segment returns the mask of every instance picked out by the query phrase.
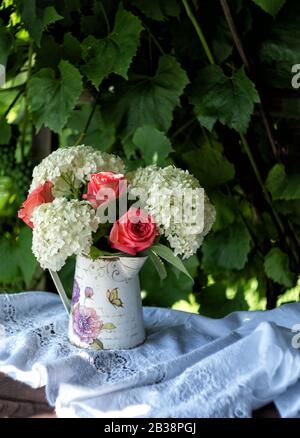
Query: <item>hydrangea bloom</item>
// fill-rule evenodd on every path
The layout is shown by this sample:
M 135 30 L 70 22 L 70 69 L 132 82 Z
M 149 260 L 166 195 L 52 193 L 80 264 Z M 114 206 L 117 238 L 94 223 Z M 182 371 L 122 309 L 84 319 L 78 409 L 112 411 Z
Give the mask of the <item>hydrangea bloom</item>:
M 56 271 L 61 269 L 68 257 L 74 254 L 79 254 L 83 252 L 88 252 L 92 243 L 92 232 L 96 231 L 98 223 L 95 218 L 95 212 L 89 204 L 85 201 L 71 200 L 69 201 L 65 198 L 57 198 L 51 203 L 46 203 L 41 205 L 34 210 L 32 217 L 32 221 L 34 226 L 33 233 L 32 250 L 42 268 L 47 268 Z
M 34 168 L 32 183 L 30 189 L 30 193 L 37 187 L 47 181 L 51 181 L 54 185 L 53 192 L 54 196 L 57 197 L 70 194 L 70 187 L 74 190 L 78 189 L 82 183 L 89 179 L 90 174 L 105 171 L 109 171 L 117 173 L 124 173 L 125 168 L 122 160 L 118 157 L 114 155 L 94 150 L 91 146 L 80 145 L 63 148 L 58 149 L 42 160 L 40 164 Z
M 173 166 L 168 166 L 164 168 L 159 168 L 156 166 L 149 166 L 145 168 L 140 168 L 131 175 L 129 190 L 133 195 L 141 198 L 142 205 L 154 218 L 156 223 L 159 227 L 160 231 L 167 239 L 175 255 L 180 255 L 185 259 L 196 253 L 202 242 L 206 234 L 210 231 L 215 219 L 215 210 L 204 191 L 197 191 L 197 189 L 202 189 L 197 179 L 188 172 Z M 184 196 L 188 193 L 195 193 L 185 205 L 190 208 L 192 215 L 196 216 L 199 205 L 203 204 L 203 209 L 199 209 L 203 217 L 197 217 L 197 225 L 192 228 L 188 226 L 185 220 L 178 220 L 178 218 L 183 217 L 182 210 Z

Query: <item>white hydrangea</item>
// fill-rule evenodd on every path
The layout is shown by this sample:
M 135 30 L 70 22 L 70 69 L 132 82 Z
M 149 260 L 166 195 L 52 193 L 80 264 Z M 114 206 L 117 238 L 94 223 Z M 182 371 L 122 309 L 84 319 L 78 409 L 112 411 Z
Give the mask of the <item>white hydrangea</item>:
M 65 198 L 57 198 L 51 203 L 46 203 L 42 204 L 35 209 L 31 219 L 34 225 L 33 232 L 32 251 L 43 269 L 47 268 L 56 271 L 60 270 L 69 256 L 84 252 L 88 252 L 92 243 L 92 232 L 96 231 L 98 223 L 95 218 L 95 210 L 85 201 L 71 200 L 69 201 Z
M 185 259 L 196 253 L 202 242 L 205 236 L 210 230 L 215 220 L 215 209 L 204 192 L 204 190 L 196 190 L 201 188 L 198 180 L 187 171 L 171 166 L 160 168 L 156 166 L 149 166 L 145 168 L 140 168 L 131 175 L 129 189 L 130 193 L 136 197 L 140 197 L 142 206 L 152 215 L 161 232 L 167 239 L 175 255 L 180 255 Z M 196 217 L 198 226 L 191 228 L 184 219 L 183 202 L 184 197 L 189 200 L 186 205 L 190 210 L 192 216 Z M 185 194 L 193 192 L 194 196 L 189 198 Z M 202 217 L 195 216 L 200 213 Z
M 81 146 L 73 146 L 64 148 L 60 148 L 52 153 L 41 161 L 41 163 L 34 168 L 32 182 L 29 192 L 33 191 L 36 187 L 45 182 L 50 181 L 54 184 L 53 191 L 53 196 L 58 197 L 70 194 L 70 187 L 74 190 L 78 189 L 82 183 L 89 179 L 91 173 L 95 173 L 103 171 L 111 171 L 117 173 L 124 173 L 125 169 L 123 161 L 117 156 L 103 152 L 94 150 L 91 146 L 79 145 Z

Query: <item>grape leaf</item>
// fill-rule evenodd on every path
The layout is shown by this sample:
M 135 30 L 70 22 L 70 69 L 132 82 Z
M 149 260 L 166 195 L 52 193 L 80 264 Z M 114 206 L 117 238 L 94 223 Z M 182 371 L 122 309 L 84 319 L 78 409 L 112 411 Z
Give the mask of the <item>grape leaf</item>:
M 107 120 L 114 120 L 121 125 L 125 124 L 125 135 L 129 136 L 133 134 L 137 128 L 146 125 L 155 127 L 161 131 L 167 131 L 171 124 L 174 107 L 180 103 L 180 98 L 184 89 L 188 82 L 188 78 L 185 71 L 181 67 L 177 60 L 173 56 L 165 55 L 160 58 L 156 75 L 133 79 L 120 90 L 116 92 L 114 97 L 105 108 L 106 116 Z
M 178 17 L 180 13 L 180 9 L 179 5 L 176 0 L 133 0 L 132 3 L 137 6 L 140 11 L 144 13 L 148 17 L 157 21 L 162 21 L 168 17 Z
M 237 213 L 237 208 L 234 199 L 230 196 L 225 195 L 220 191 L 213 191 L 210 195 L 210 199 L 212 203 L 216 209 L 216 219 L 213 228 L 214 231 L 218 231 L 225 228 L 230 225 L 234 223 Z
M 284 166 L 281 164 L 276 164 L 270 171 L 267 178 L 266 182 L 266 186 L 270 192 L 274 200 L 296 200 L 300 199 L 300 174 L 286 175 Z
M 265 257 L 264 264 L 265 272 L 267 276 L 275 282 L 280 284 L 286 287 L 292 287 L 296 279 L 296 275 L 291 272 L 289 265 L 289 260 L 288 255 L 283 252 L 278 248 L 272 248 Z
M 241 133 L 246 133 L 254 107 L 254 103 L 259 102 L 259 97 L 254 85 L 246 75 L 243 67 L 230 77 L 225 76 L 221 68 L 215 64 L 202 69 L 198 75 L 190 93 L 192 103 L 195 105 L 195 113 L 200 123 L 209 130 L 212 130 L 217 120 Z
M 202 143 L 199 149 L 194 149 L 182 154 L 183 159 L 188 165 L 192 173 L 197 177 L 204 188 L 209 187 L 214 187 L 225 183 L 233 179 L 235 174 L 235 170 L 233 164 L 229 162 L 223 154 L 223 153 L 216 149 L 211 147 L 208 143 Z
M 211 234 L 207 236 L 202 246 L 203 258 L 203 266 L 207 273 L 218 272 L 225 270 L 235 269 L 239 270 L 243 268 L 246 264 L 251 247 L 251 239 L 247 230 L 243 224 L 239 223 L 234 223 L 233 225 L 222 230 Z
M 59 133 L 66 123 L 80 95 L 82 88 L 81 76 L 78 70 L 67 61 L 61 60 L 59 64 L 60 77 L 56 79 L 55 73 L 52 69 L 46 68 L 42 69 L 33 75 L 29 83 L 28 92 L 28 99 L 35 125 L 38 131 L 43 125 L 47 126 L 55 132 Z
M 55 23 L 55 22 L 63 19 L 63 17 L 57 13 L 54 6 L 47 6 L 44 10 L 42 21 L 43 23 L 43 28 L 45 28 L 49 25 Z
M 146 165 L 155 164 L 162 166 L 167 164 L 167 158 L 169 154 L 173 151 L 171 143 L 164 133 L 153 127 L 149 126 L 138 127 L 133 136 L 133 143 L 141 152 Z
M 111 33 L 105 39 L 97 39 L 91 35 L 86 38 L 82 43 L 83 57 L 86 63 L 82 68 L 82 70 L 97 89 L 103 79 L 111 73 L 116 73 L 127 79 L 127 73 L 133 57 L 136 53 L 139 42 L 139 36 L 142 29 L 142 25 L 139 19 L 131 13 L 126 11 L 120 6 L 116 15 L 114 27 Z
M 7 59 L 13 47 L 13 44 L 14 40 L 12 34 L 0 23 L 0 64 L 5 65 L 6 65 Z
M 276 16 L 283 6 L 285 4 L 286 0 L 252 0 L 254 3 L 260 7 L 266 12 L 274 17 Z
M 58 14 L 54 6 L 50 6 L 44 7 L 36 0 L 26 0 L 26 3 L 22 0 L 16 0 L 17 6 L 20 12 L 21 16 L 26 28 L 31 36 L 39 47 L 42 35 L 45 28 L 49 25 L 64 18 Z

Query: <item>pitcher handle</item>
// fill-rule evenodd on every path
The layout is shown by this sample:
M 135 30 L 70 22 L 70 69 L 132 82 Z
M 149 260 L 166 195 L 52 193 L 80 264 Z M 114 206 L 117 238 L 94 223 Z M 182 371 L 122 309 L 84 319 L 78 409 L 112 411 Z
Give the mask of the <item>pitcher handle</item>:
M 71 307 L 69 298 L 68 298 L 64 288 L 59 277 L 58 273 L 49 269 L 50 274 L 57 290 L 59 294 L 63 304 L 68 315 L 69 313 L 70 315 L 70 309 Z

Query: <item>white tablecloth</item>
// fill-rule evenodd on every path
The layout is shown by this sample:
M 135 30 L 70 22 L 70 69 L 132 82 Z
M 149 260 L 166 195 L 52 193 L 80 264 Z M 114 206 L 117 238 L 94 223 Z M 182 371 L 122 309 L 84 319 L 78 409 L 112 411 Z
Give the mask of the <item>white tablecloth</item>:
M 147 341 L 143 345 L 131 350 L 105 351 L 81 350 L 69 344 L 67 337 L 68 318 L 58 296 L 47 292 L 29 292 L 0 296 L 0 371 L 28 384 L 35 388 L 46 385 L 46 393 L 49 403 L 56 407 L 57 415 L 63 417 L 249 417 L 254 410 L 274 400 L 283 417 L 300 417 L 300 353 L 300 349 L 293 348 L 291 327 L 300 323 L 300 303 L 289 304 L 268 312 L 236 312 L 222 319 L 216 320 L 197 315 L 161 308 L 144 308 L 144 315 L 147 332 Z

